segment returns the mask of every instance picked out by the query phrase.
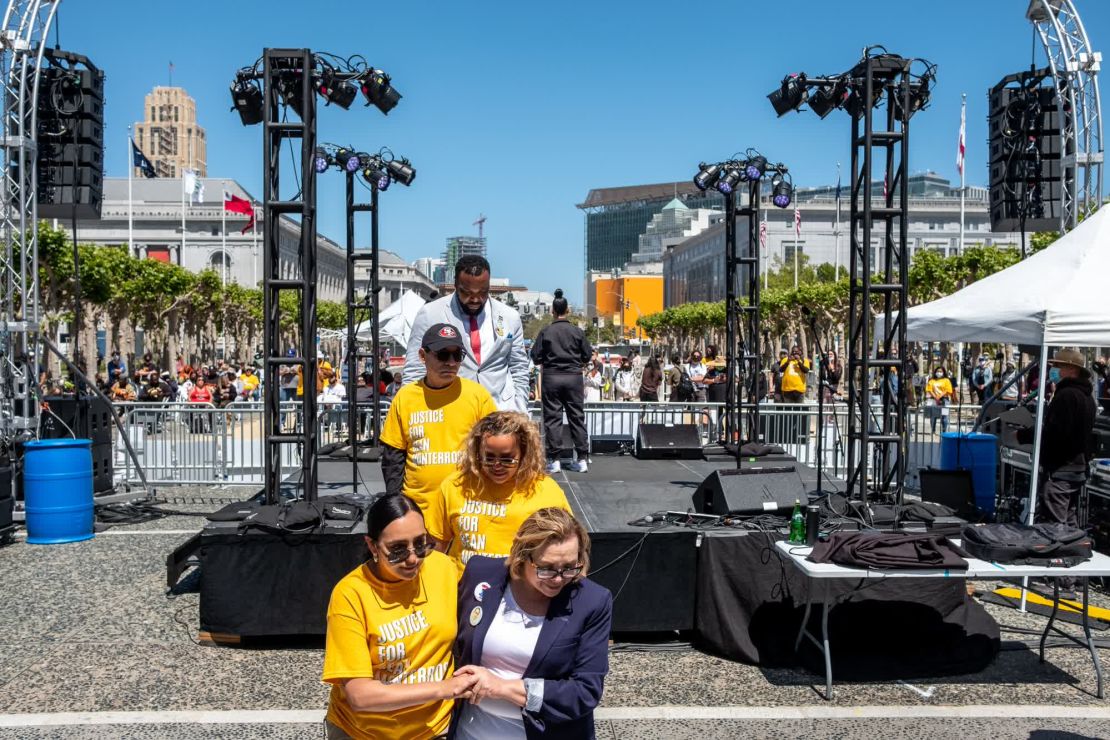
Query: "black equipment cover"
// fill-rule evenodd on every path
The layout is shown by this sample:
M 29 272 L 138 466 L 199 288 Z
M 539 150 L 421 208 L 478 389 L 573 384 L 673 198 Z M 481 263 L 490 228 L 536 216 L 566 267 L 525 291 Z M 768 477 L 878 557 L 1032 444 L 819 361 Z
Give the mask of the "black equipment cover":
M 281 534 L 301 534 L 313 532 L 322 521 L 322 510 L 319 503 L 300 500 L 278 504 L 261 506 L 253 513 L 244 518 L 240 525 L 240 529 L 255 527 L 268 531 Z
M 982 560 L 1004 563 L 1053 567 L 1069 567 L 1089 560 L 1092 555 L 1092 540 L 1084 530 L 1059 523 L 1039 523 L 1032 526 L 1014 523 L 996 524 L 967 525 L 962 531 L 962 546 L 972 556 Z

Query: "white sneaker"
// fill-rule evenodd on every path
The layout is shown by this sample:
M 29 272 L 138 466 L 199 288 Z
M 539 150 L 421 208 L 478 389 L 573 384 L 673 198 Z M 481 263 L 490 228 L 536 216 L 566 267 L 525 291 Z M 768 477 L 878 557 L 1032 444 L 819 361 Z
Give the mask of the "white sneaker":
M 561 466 L 559 460 L 548 461 L 546 468 L 546 473 L 550 475 L 557 473 L 561 471 Z
M 586 473 L 588 470 L 588 466 L 587 461 L 582 458 L 571 463 L 568 468 L 571 472 L 580 473 Z

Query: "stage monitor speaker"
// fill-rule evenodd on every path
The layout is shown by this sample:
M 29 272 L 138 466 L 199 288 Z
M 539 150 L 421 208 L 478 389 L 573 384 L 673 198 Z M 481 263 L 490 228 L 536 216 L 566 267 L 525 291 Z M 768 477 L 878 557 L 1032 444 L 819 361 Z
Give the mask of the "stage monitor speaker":
M 635 456 L 639 459 L 704 459 L 701 440 L 696 424 L 646 424 L 640 423 L 638 427 Z
M 4 462 L 0 467 L 0 537 L 13 526 L 15 497 L 14 498 L 12 468 L 10 462 Z
M 791 509 L 796 501 L 809 502 L 800 474 L 792 465 L 756 468 L 728 469 L 716 470 L 701 483 L 695 492 L 692 500 L 695 511 L 699 513 L 719 515 L 738 514 L 775 514 L 781 509 Z

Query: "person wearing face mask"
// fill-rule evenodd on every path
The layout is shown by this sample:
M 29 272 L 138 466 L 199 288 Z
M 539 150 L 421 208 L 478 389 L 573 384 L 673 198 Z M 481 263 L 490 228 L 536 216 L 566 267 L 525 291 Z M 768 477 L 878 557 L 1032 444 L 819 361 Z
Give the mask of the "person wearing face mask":
M 438 495 L 441 483 L 455 470 L 463 442 L 476 422 L 497 408 L 488 391 L 480 385 L 458 375 L 464 357 L 463 338 L 454 325 L 443 323 L 428 327 L 421 341 L 420 357 L 425 367 L 425 376 L 418 381 L 402 386 L 390 404 L 381 432 L 383 476 L 388 493 L 405 493 L 426 510 L 429 501 Z
M 420 338 L 431 324 L 445 323 L 454 326 L 464 339 L 467 351 L 458 372 L 463 377 L 479 383 L 489 391 L 500 409 L 527 411 L 529 395 L 529 359 L 524 347 L 524 337 L 520 315 L 515 309 L 490 296 L 490 265 L 484 257 L 468 254 L 455 262 L 455 292 L 425 304 L 419 311 L 414 321 L 406 355 L 403 379 L 406 384 L 417 380 L 424 372 L 419 355 Z
M 475 424 L 464 444 L 457 472 L 446 479 L 440 487 L 440 493 L 425 510 L 427 530 L 457 563 L 460 576 L 468 560 L 475 555 L 498 558 L 507 557 L 517 530 L 526 518 L 541 508 L 554 507 L 570 510 L 565 494 L 553 478 L 545 473 L 544 452 L 537 425 L 527 416 L 516 412 L 498 411 L 488 415 Z
M 137 392 L 135 387 L 130 381 L 126 374 L 121 374 L 116 381 L 111 387 L 110 397 L 112 401 L 119 402 L 124 402 L 135 401 L 137 398 Z
M 634 372 L 632 368 L 631 361 L 627 358 L 622 358 L 619 368 L 614 377 L 615 400 L 620 401 L 626 401 L 633 400 L 634 396 Z
M 972 389 L 978 402 L 981 406 L 990 395 L 993 378 L 993 370 L 990 365 L 989 358 L 985 355 L 980 355 L 978 359 L 978 366 L 972 371 L 971 380 Z
M 368 511 L 365 541 L 370 559 L 349 573 L 333 589 L 327 612 L 327 633 L 322 680 L 332 686 L 325 723 L 329 740 L 356 738 L 411 738 L 423 740 L 441 735 L 448 730 L 454 700 L 467 695 L 480 678 L 470 673 L 454 675 L 452 648 L 457 632 L 456 570 L 448 558 L 435 550 L 416 502 L 401 494 L 387 494 L 377 499 Z
M 593 714 L 601 698 L 608 669 L 608 639 L 612 616 L 612 595 L 603 587 L 589 580 L 590 540 L 583 526 L 561 508 L 544 508 L 527 517 L 515 535 L 507 560 L 476 556 L 469 561 L 459 588 L 459 621 L 456 653 L 457 675 L 477 678 L 466 701 L 457 701 L 449 736 L 459 740 L 591 738 L 595 736 Z
M 693 401 L 704 402 L 707 400 L 706 386 L 705 380 L 708 373 L 708 369 L 702 358 L 702 352 L 695 350 L 691 352 L 685 371 L 693 385 L 695 393 Z
M 808 359 L 803 358 L 801 348 L 795 344 L 787 358 L 780 361 L 780 372 L 782 376 L 782 393 L 785 403 L 802 403 L 805 399 L 807 376 L 812 368 Z
M 1088 477 L 1088 446 L 1097 412 L 1090 372 L 1081 353 L 1074 349 L 1059 349 L 1050 361 L 1049 380 L 1055 384 L 1055 391 L 1044 413 L 1041 438 L 1040 459 L 1041 475 L 1036 520 L 1078 526 L 1078 511 L 1079 495 Z M 1036 429 L 1028 427 L 1017 431 L 1017 440 L 1024 444 L 1034 443 Z M 1061 579 L 1061 590 L 1074 599 L 1074 579 Z
M 949 414 L 948 407 L 954 399 L 954 389 L 944 366 L 939 366 L 933 369 L 931 378 L 926 382 L 925 391 L 926 412 L 931 421 L 931 433 L 935 435 L 938 419 L 941 423 L 942 433 L 948 430 Z

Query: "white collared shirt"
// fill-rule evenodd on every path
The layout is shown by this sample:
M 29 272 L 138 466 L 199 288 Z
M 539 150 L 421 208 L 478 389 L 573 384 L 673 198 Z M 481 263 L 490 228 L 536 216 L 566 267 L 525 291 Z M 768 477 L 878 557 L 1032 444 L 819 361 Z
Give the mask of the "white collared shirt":
M 496 341 L 495 326 L 491 318 L 490 303 L 488 299 L 479 314 L 475 315 L 478 324 L 481 347 L 481 357 L 483 362 L 487 359 Z M 466 354 L 473 355 L 470 337 L 470 316 L 462 307 L 456 295 L 451 302 L 452 310 L 463 328 L 463 337 Z

